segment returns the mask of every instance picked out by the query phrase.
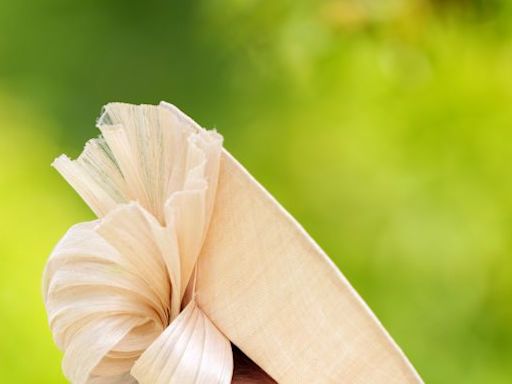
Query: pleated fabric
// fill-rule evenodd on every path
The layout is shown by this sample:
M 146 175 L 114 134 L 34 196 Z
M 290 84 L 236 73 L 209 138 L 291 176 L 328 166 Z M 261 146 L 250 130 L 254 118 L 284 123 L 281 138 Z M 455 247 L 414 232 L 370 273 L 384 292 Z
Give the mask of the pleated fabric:
M 199 129 L 176 113 L 167 105 L 154 106 L 113 103 L 105 106 L 97 124 L 102 136 L 88 142 L 82 154 L 75 161 L 62 154 L 53 164 L 95 213 L 99 219 L 74 225 L 56 246 L 49 258 L 43 277 L 43 291 L 49 322 L 56 344 L 64 353 L 62 366 L 65 376 L 73 383 L 230 383 L 233 370 L 233 360 L 230 342 L 215 326 L 197 305 L 194 292 L 196 263 L 209 226 L 217 185 L 223 138 L 215 132 Z

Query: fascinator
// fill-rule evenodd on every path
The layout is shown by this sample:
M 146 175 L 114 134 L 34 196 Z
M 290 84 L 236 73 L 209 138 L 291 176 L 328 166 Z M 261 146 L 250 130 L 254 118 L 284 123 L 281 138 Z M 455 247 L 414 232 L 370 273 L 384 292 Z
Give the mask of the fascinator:
M 298 223 L 222 146 L 223 140 L 218 132 L 205 130 L 171 104 L 163 102 L 156 106 L 112 103 L 105 106 L 97 122 L 101 135 L 87 143 L 81 155 L 75 161 L 61 155 L 53 164 L 97 216 L 96 220 L 77 224 L 70 228 L 50 255 L 43 275 L 43 293 L 50 326 L 57 346 L 64 352 L 62 367 L 67 380 L 77 384 L 125 383 L 162 384 L 253 382 L 304 383 L 420 383 L 421 379 L 400 349 L 344 276 Z

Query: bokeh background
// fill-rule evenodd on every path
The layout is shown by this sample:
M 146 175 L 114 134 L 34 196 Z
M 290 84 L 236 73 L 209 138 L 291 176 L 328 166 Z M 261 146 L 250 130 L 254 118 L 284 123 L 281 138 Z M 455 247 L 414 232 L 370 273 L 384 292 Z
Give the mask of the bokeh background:
M 76 158 L 86 140 L 97 135 L 94 123 L 102 105 L 109 101 L 156 103 L 163 99 L 174 103 L 206 127 L 218 129 L 225 136 L 225 146 L 293 213 L 348 277 L 412 361 L 427 383 L 511 383 L 512 377 L 512 6 L 510 1 L 347 0 L 305 1 L 209 0 L 193 1 L 128 1 L 0 0 L 0 383 L 65 383 L 60 371 L 60 354 L 52 342 L 40 293 L 42 267 L 53 246 L 71 224 L 94 216 L 49 164 L 63 151 Z

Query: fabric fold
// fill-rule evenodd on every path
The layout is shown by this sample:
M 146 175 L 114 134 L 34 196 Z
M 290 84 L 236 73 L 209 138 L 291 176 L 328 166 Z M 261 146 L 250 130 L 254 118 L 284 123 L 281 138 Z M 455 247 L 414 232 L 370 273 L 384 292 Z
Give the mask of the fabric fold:
M 230 342 L 217 329 L 204 313 L 199 308 L 193 299 L 176 319 L 142 355 L 137 361 L 131 371 L 132 375 L 142 384 L 192 383 L 203 384 L 215 383 L 222 384 L 227 384 L 231 382 L 233 370 L 233 360 Z
M 190 302 L 193 273 L 209 224 L 215 196 L 223 138 L 218 134 L 186 124 L 170 109 L 158 106 L 112 103 L 105 106 L 97 123 L 102 136 L 87 143 L 81 155 L 75 161 L 62 154 L 53 164 L 96 214 L 99 220 L 78 224 L 71 228 L 51 254 L 43 278 L 43 289 L 49 321 L 57 345 L 64 351 L 63 372 L 72 383 L 110 383 L 135 381 L 129 374 L 133 364 L 156 349 L 163 337 L 175 328 L 182 307 Z M 191 325 L 190 343 L 179 344 L 186 347 L 187 358 L 177 364 L 171 376 L 180 378 L 180 383 L 206 382 L 217 374 L 222 383 L 232 372 L 232 359 L 229 341 L 215 327 L 197 307 L 193 299 L 188 306 L 198 322 Z M 156 382 L 155 371 L 141 371 L 146 382 Z M 167 344 L 166 356 L 174 356 L 179 347 Z M 199 347 L 204 352 L 205 362 L 192 358 Z M 174 360 L 164 361 L 166 370 Z M 220 363 L 222 368 L 211 367 Z M 191 366 L 193 360 L 198 366 Z M 144 359 L 139 366 L 144 367 Z

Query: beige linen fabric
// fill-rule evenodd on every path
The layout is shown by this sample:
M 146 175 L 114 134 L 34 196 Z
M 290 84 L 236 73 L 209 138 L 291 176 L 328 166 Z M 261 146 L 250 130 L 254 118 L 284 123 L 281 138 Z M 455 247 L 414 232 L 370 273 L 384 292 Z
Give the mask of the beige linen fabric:
M 98 220 L 73 226 L 52 252 L 45 271 L 43 289 L 50 324 L 56 344 L 64 351 L 63 372 L 72 383 L 229 383 L 233 373 L 232 342 L 278 383 L 421 383 L 419 377 L 407 359 L 363 301 L 329 259 L 293 218 L 272 198 L 222 146 L 222 137 L 215 132 L 206 131 L 172 105 L 163 102 L 158 106 L 137 106 L 118 103 L 108 104 L 97 123 L 103 137 L 90 141 L 79 158 L 73 161 L 62 155 L 54 165 L 98 216 Z M 233 381 L 250 383 L 252 379 L 238 377 Z
M 419 383 L 421 380 L 407 359 L 360 297 L 330 260 L 302 228 L 247 172 L 231 155 L 224 151 L 221 161 L 218 190 L 211 225 L 199 260 L 198 303 L 204 311 L 227 337 L 269 374 L 280 383 L 359 383 L 364 384 Z

